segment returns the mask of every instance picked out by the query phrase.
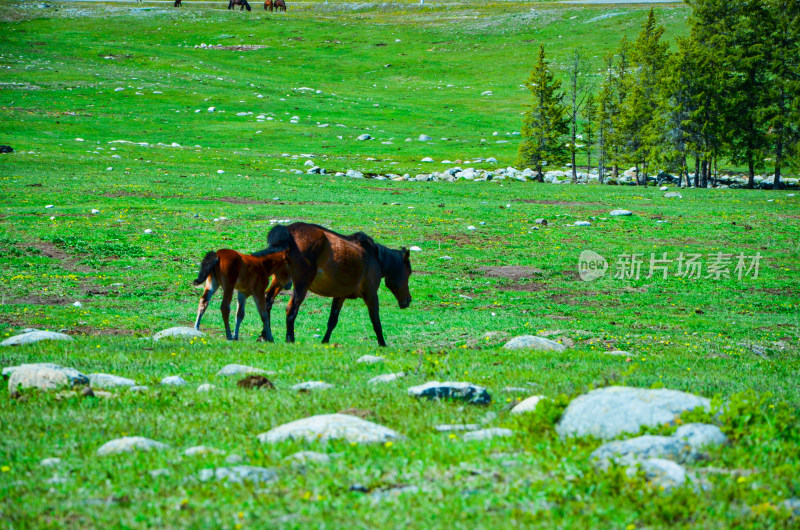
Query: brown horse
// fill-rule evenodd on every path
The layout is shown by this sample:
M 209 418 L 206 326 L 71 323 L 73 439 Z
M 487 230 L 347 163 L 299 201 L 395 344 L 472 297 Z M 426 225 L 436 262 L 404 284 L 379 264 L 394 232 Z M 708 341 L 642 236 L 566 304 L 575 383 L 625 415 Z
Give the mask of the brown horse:
M 266 11 L 273 11 L 274 7 L 273 0 L 265 0 L 264 5 L 265 12 Z
M 231 249 L 222 249 L 215 252 L 208 252 L 202 261 L 197 279 L 192 282 L 195 286 L 205 282 L 205 290 L 200 299 L 196 321 L 194 327 L 199 330 L 201 319 L 209 304 L 211 298 L 221 284 L 223 291 L 223 299 L 220 307 L 228 340 L 238 340 L 240 326 L 245 314 L 245 303 L 247 298 L 252 295 L 264 325 L 260 338 L 272 341 L 267 310 L 265 303 L 265 292 L 269 285 L 270 276 L 279 272 L 285 277 L 287 252 L 271 252 L 267 254 L 260 252 L 251 255 L 241 254 Z M 234 289 L 238 290 L 236 323 L 235 330 L 232 336 L 229 322 L 231 301 Z
M 231 10 L 237 5 L 241 5 L 240 11 L 244 10 L 246 8 L 247 12 L 251 11 L 251 7 L 247 1 L 248 0 L 229 0 L 228 9 Z
M 268 235 L 270 247 L 263 252 L 287 251 L 287 276 L 277 273 L 267 293 L 267 327 L 274 298 L 291 281 L 295 285 L 287 310 L 286 342 L 294 342 L 294 323 L 301 305 L 309 291 L 322 296 L 333 298 L 327 329 L 322 342 L 327 344 L 338 321 L 339 313 L 346 299 L 362 298 L 367 306 L 372 325 L 380 346 L 386 346 L 379 316 L 378 289 L 382 279 L 398 301 L 400 308 L 407 308 L 411 302 L 408 283 L 411 272 L 409 251 L 404 248 L 399 250 L 390 249 L 373 241 L 369 236 L 360 232 L 349 236 L 339 234 L 318 225 L 303 223 L 294 223 L 288 226 L 276 225 Z
M 283 11 L 285 12 L 287 10 L 285 0 L 274 0 L 275 9 L 278 11 Z

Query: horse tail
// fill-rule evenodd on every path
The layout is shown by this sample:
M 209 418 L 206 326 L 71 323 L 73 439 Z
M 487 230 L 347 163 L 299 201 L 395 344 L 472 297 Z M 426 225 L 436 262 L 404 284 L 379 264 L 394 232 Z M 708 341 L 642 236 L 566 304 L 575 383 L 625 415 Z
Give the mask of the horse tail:
M 200 285 L 205 282 L 208 277 L 213 271 L 219 262 L 219 259 L 216 252 L 210 251 L 205 256 L 201 264 L 198 276 L 193 282 L 194 286 Z

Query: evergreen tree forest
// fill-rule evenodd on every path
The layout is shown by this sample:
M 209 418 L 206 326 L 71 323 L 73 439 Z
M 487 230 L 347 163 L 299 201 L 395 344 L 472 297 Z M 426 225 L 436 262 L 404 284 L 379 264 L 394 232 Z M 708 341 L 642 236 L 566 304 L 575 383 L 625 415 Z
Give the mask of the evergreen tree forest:
M 800 167 L 800 2 L 780 0 L 686 0 L 693 10 L 689 18 L 689 35 L 670 44 L 663 37 L 664 32 L 651 9 L 635 40 L 623 37 L 615 53 L 604 58 L 602 79 L 593 86 L 579 81 L 579 56 L 572 57 L 564 71 L 568 89 L 563 91 L 547 65 L 543 46 L 526 86 L 530 89 L 533 101 L 525 113 L 518 163 L 533 167 L 541 178 L 541 166 L 561 163 L 569 153 L 575 173 L 574 151 L 580 146 L 587 158 L 587 169 L 595 160 L 601 184 L 606 178 L 616 178 L 621 168 L 635 167 L 637 184 L 646 185 L 660 169 L 678 176 L 679 183 L 705 187 L 712 181 L 720 166 L 747 168 L 749 188 L 754 186 L 756 171 L 775 173 L 770 185 L 779 190 L 784 172 Z M 579 115 L 582 135 L 575 133 Z

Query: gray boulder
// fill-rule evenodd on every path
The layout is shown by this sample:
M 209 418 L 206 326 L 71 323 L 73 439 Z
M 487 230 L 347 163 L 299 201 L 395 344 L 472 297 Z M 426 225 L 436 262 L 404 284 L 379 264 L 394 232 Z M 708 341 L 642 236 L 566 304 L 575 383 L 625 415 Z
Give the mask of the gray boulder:
M 277 475 L 275 471 L 261 467 L 241 465 L 243 466 L 223 467 L 212 469 L 203 469 L 198 473 L 198 477 L 201 482 L 206 482 L 213 480 L 218 482 L 259 484 L 271 482 L 277 479 Z
M 373 385 L 395 381 L 405 376 L 405 372 L 398 372 L 400 373 L 385 374 L 377 376 L 372 378 L 367 381 L 368 384 Z
M 385 358 L 379 356 L 369 355 L 365 355 L 356 360 L 356 363 L 373 364 L 378 363 L 385 362 Z
M 357 138 L 358 141 L 364 141 L 372 139 L 371 135 L 364 133 L 366 134 L 362 134 L 359 136 Z
M 418 138 L 419 141 L 431 141 L 432 139 L 433 138 L 429 136 L 424 134 L 420 134 Z
M 462 440 L 467 441 L 482 441 L 500 437 L 509 437 L 514 435 L 512 430 L 504 428 L 489 428 L 487 429 L 477 430 L 469 432 L 463 435 Z
M 570 403 L 556 427 L 556 431 L 562 436 L 586 436 L 590 435 L 603 439 L 611 439 L 623 433 L 636 433 L 644 426 L 656 426 L 673 422 L 682 412 L 700 407 L 708 408 L 711 402 L 706 398 L 683 392 L 665 389 L 644 389 L 628 387 L 613 386 L 594 390 L 575 399 Z
M 665 199 L 666 198 L 678 198 L 678 199 L 682 198 L 682 194 L 679 192 L 668 192 L 664 194 Z
M 408 389 L 408 394 L 413 397 L 433 399 L 454 399 L 466 401 L 471 404 L 484 405 L 491 403 L 491 396 L 485 388 L 468 382 L 447 382 L 431 381 L 424 384 L 412 387 Z
M 616 210 L 612 210 L 609 214 L 611 216 L 631 216 L 632 212 L 628 210 L 622 209 L 614 209 Z
M 98 373 L 89 374 L 90 386 L 93 388 L 103 388 L 126 387 L 131 387 L 136 386 L 136 382 L 134 380 L 110 374 Z
M 10 373 L 8 385 L 9 392 L 19 389 L 34 388 L 42 390 L 56 390 L 65 387 L 88 383 L 88 378 L 84 375 L 72 369 L 62 367 L 48 363 L 39 364 L 23 365 L 14 368 Z
M 118 439 L 112 440 L 102 445 L 97 451 L 98 456 L 136 451 L 162 450 L 168 448 L 168 445 L 143 437 L 124 437 Z
M 511 413 L 516 415 L 534 411 L 541 400 L 546 398 L 542 395 L 536 395 L 528 398 L 522 401 L 517 404 L 511 409 Z
M 325 414 L 302 419 L 279 426 L 267 432 L 258 435 L 258 439 L 263 443 L 275 443 L 287 440 L 304 440 L 308 442 L 343 439 L 349 442 L 362 443 L 380 443 L 401 438 L 399 434 L 388 428 L 357 417 L 345 414 Z
M 47 340 L 73 341 L 74 339 L 68 335 L 61 333 L 37 330 L 33 330 L 11 337 L 0 342 L 0 346 L 14 346 L 34 343 Z
M 290 460 L 295 463 L 305 464 L 308 463 L 329 463 L 331 459 L 327 454 L 311 451 L 300 451 L 286 457 L 285 460 Z
M 324 390 L 323 389 L 333 388 L 334 385 L 321 381 L 309 381 L 296 384 L 291 387 L 292 390 L 299 391 Z
M 190 457 L 195 456 L 203 456 L 208 455 L 219 454 L 223 454 L 223 452 L 217 449 L 210 447 L 201 445 L 199 446 L 195 446 L 188 448 L 184 452 L 184 456 Z
M 174 376 L 169 376 L 164 378 L 159 382 L 163 385 L 174 386 L 183 386 L 188 385 L 188 382 L 178 375 Z
M 2 377 L 10 377 L 16 370 L 33 370 L 39 368 L 48 368 L 59 371 L 65 374 L 73 386 L 78 385 L 85 385 L 89 384 L 89 378 L 79 371 L 72 368 L 66 367 L 53 363 L 45 362 L 47 363 L 34 363 L 8 367 L 2 369 Z
M 727 438 L 720 428 L 714 425 L 695 423 L 680 426 L 673 435 L 673 437 L 683 440 L 691 446 L 692 450 L 699 451 L 705 448 L 727 444 Z
M 680 465 L 672 461 L 658 458 L 650 458 L 637 463 L 626 470 L 627 476 L 633 476 L 640 468 L 644 473 L 649 483 L 653 486 L 668 491 L 686 483 L 687 474 L 684 468 Z
M 564 352 L 567 348 L 565 345 L 543 337 L 527 335 L 523 335 L 514 338 L 508 341 L 502 348 L 514 350 L 517 349 L 532 349 L 540 351 L 547 351 Z
M 612 441 L 602 445 L 592 452 L 591 458 L 604 468 L 610 463 L 625 464 L 630 464 L 650 458 L 659 458 L 671 460 L 677 462 L 684 462 L 693 460 L 695 455 L 688 443 L 680 439 L 670 436 L 645 435 L 625 440 Z
M 220 376 L 230 376 L 254 374 L 267 374 L 271 373 L 262 369 L 240 364 L 229 364 L 220 369 L 217 375 Z
M 171 327 L 156 333 L 152 338 L 156 341 L 169 337 L 176 338 L 197 338 L 205 336 L 204 333 L 192 327 Z

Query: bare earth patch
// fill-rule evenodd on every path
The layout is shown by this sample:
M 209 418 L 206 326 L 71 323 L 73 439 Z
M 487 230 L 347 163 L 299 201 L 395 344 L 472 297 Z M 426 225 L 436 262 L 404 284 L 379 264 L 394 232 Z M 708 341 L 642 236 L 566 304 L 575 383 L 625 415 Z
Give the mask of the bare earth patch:
M 485 276 L 499 278 L 503 278 L 518 281 L 524 279 L 531 279 L 536 275 L 542 274 L 544 271 L 535 267 L 515 266 L 486 266 L 476 269 L 480 272 L 484 272 Z

